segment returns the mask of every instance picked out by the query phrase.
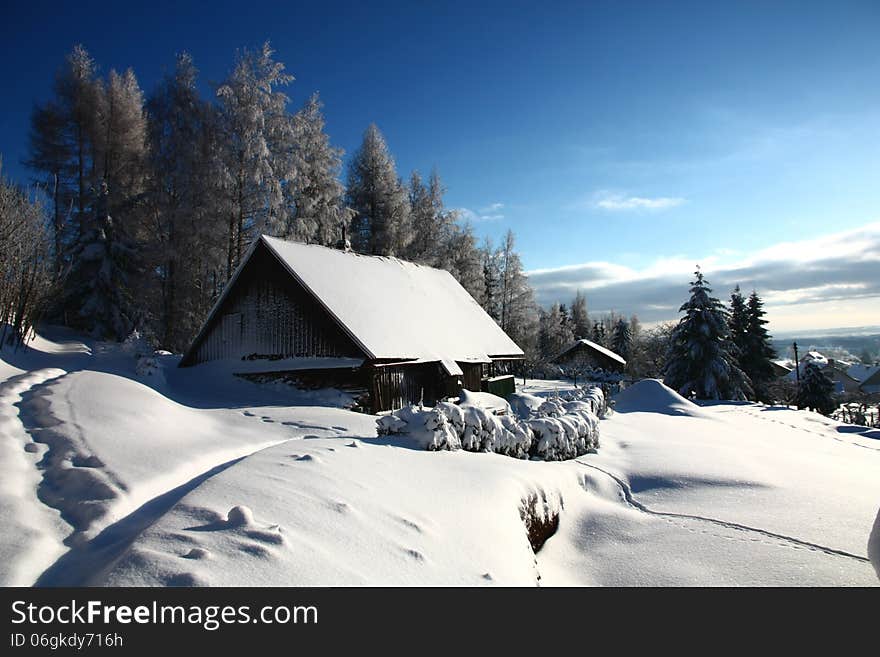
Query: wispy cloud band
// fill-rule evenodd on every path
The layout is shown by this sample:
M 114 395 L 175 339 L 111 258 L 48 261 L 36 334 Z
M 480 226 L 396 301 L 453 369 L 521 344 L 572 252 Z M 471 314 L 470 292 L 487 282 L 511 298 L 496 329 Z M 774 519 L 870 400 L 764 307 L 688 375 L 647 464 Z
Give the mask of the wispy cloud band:
M 769 319 L 773 322 L 773 309 L 790 324 L 818 320 L 793 310 L 808 304 L 823 304 L 826 311 L 833 306 L 841 316 L 824 319 L 836 326 L 880 324 L 880 221 L 852 230 L 828 235 L 815 239 L 776 244 L 739 261 L 722 263 L 717 254 L 701 259 L 676 257 L 657 260 L 648 267 L 636 269 L 601 261 L 529 272 L 529 278 L 540 304 L 549 305 L 556 301 L 569 302 L 579 288 L 586 291 L 589 305 L 593 312 L 617 311 L 636 314 L 646 323 L 678 318 L 678 308 L 687 295 L 687 287 L 696 263 L 701 265 L 717 296 L 725 298 L 737 283 L 746 291 L 757 289 L 766 303 Z
M 623 211 L 638 210 L 657 211 L 669 209 L 681 205 L 686 202 L 686 199 L 679 197 L 657 197 L 653 198 L 637 196 L 609 195 L 601 197 L 595 201 L 595 206 L 600 209 L 612 211 Z

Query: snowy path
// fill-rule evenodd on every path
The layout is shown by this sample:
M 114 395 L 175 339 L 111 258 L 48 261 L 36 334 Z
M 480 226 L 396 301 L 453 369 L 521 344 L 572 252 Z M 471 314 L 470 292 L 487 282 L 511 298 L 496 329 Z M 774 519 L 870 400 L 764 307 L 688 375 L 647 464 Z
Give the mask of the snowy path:
M 64 376 L 65 372 L 59 369 L 41 369 L 10 377 L 0 384 L 0 461 L 3 465 L 3 475 L 0 479 L 0 520 L 4 529 L 0 534 L 0 586 L 22 586 L 31 584 L 41 571 L 64 551 L 63 539 L 69 529 L 57 511 L 41 503 L 36 493 L 42 480 L 38 465 L 45 452 L 45 447 L 32 442 L 19 417 L 18 405 L 24 395 L 34 387 Z

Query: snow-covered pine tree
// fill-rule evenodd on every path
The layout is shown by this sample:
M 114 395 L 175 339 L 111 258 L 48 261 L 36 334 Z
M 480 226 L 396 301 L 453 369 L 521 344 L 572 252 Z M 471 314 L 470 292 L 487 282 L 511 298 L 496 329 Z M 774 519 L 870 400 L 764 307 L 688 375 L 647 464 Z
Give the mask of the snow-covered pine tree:
M 748 329 L 748 316 L 745 301 L 738 284 L 730 295 L 730 301 L 728 319 L 728 325 L 730 340 L 736 348 L 736 355 L 742 369 L 742 356 L 746 350 Z
M 738 364 L 730 338 L 725 309 L 719 300 L 711 295 L 711 290 L 698 267 L 690 289 L 690 299 L 680 307 L 680 312 L 686 312 L 673 332 L 664 370 L 664 382 L 684 396 L 694 395 L 699 399 L 746 399 L 751 392 L 750 383 Z
M 91 208 L 94 217 L 84 224 L 72 254 L 72 270 L 67 280 L 67 293 L 76 314 L 68 316 L 69 324 L 88 331 L 97 337 L 121 340 L 134 328 L 139 317 L 139 310 L 133 300 L 130 288 L 130 277 L 133 272 L 132 264 L 136 259 L 136 253 L 131 240 L 120 223 L 114 221 L 109 212 L 109 190 L 106 183 L 102 183 L 100 191 L 95 195 Z
M 621 317 L 616 324 L 612 336 L 611 345 L 611 349 L 625 360 L 629 361 L 632 348 L 632 335 L 629 322 Z
M 582 291 L 578 290 L 572 303 L 571 308 L 571 316 L 573 327 L 573 331 L 575 339 L 589 338 L 591 327 L 587 310 L 586 297 Z
M 763 302 L 754 290 L 749 297 L 746 308 L 746 334 L 740 357 L 741 367 L 751 381 L 754 393 L 754 398 L 759 401 L 772 402 L 769 387 L 775 377 L 773 366 L 773 360 L 776 356 L 769 334 L 765 326 L 767 322 L 764 318 Z
M 295 173 L 294 143 L 295 135 L 294 122 L 286 109 L 289 98 L 278 89 L 292 82 L 293 76 L 284 72 L 286 65 L 273 59 L 274 52 L 267 41 L 258 52 L 246 50 L 239 53 L 234 69 L 216 92 L 220 102 L 220 123 L 222 131 L 222 184 L 225 191 L 225 204 L 227 251 L 226 278 L 230 277 L 255 233 L 261 231 L 273 234 L 283 234 L 287 208 L 284 191 L 286 181 L 294 179 Z
M 806 363 L 796 398 L 798 408 L 806 408 L 827 415 L 834 411 L 836 404 L 833 397 L 834 391 L 834 385 L 830 378 L 825 374 L 824 369 L 813 363 Z
M 395 164 L 383 135 L 375 124 L 370 124 L 366 131 L 361 145 L 354 155 L 349 167 L 346 197 L 348 206 L 354 211 L 351 223 L 351 240 L 354 250 L 366 254 L 404 256 L 412 238 L 409 201 L 405 189 L 397 175 Z
M 290 208 L 283 232 L 284 237 L 304 242 L 332 246 L 341 239 L 343 226 L 347 224 L 348 214 L 344 206 L 344 188 L 339 179 L 342 163 L 343 150 L 331 146 L 328 135 L 324 131 L 325 121 L 322 111 L 323 106 L 317 93 L 312 95 L 301 110 L 294 115 L 293 120 L 296 132 L 294 149 L 296 176 L 288 185 L 287 193 L 291 200 Z

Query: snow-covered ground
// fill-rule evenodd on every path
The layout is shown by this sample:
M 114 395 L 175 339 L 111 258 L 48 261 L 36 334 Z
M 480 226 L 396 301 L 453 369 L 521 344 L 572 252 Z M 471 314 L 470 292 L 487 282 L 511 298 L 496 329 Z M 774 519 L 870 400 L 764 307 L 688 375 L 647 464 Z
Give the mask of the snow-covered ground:
M 259 385 L 223 375 L 216 367 L 176 369 L 176 357 L 162 356 L 155 376 L 138 376 L 132 355 L 117 346 L 95 343 L 61 331 L 51 331 L 24 352 L 0 352 L 0 584 L 204 585 L 877 585 L 877 576 L 868 560 L 868 541 L 880 504 L 880 440 L 866 429 L 842 425 L 816 414 L 750 404 L 694 405 L 653 380 L 639 383 L 616 397 L 616 412 L 602 422 L 600 451 L 565 462 L 524 461 L 496 454 L 419 451 L 401 437 L 376 437 L 375 417 L 332 407 L 342 397 L 336 393 L 298 393 L 285 386 Z M 520 513 L 525 504 L 538 516 L 559 513 L 559 529 L 535 556 Z M 545 396 L 572 386 L 565 381 L 517 381 L 519 390 Z

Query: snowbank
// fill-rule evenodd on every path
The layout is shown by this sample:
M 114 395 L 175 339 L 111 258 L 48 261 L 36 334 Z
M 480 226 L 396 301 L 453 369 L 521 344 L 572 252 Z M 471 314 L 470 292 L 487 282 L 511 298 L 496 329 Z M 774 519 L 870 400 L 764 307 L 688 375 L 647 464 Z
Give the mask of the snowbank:
M 657 413 L 669 415 L 704 417 L 705 415 L 698 406 L 667 386 L 661 381 L 657 379 L 644 379 L 630 386 L 619 393 L 614 397 L 615 405 L 615 411 L 623 413 L 640 412 Z

